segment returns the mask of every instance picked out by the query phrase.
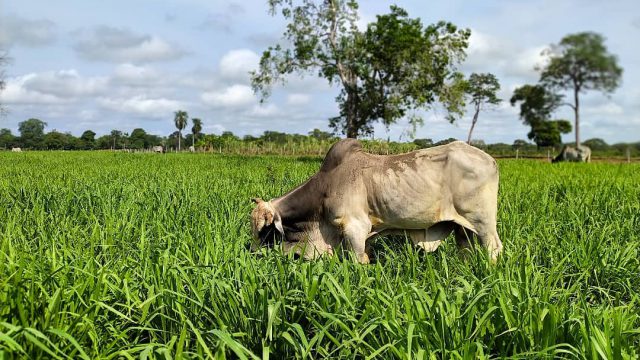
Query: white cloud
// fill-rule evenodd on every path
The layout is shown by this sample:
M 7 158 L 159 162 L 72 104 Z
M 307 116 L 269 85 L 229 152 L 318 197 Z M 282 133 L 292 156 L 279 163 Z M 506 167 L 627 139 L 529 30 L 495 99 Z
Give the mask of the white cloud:
M 158 83 L 159 80 L 163 78 L 155 69 L 147 66 L 139 66 L 128 63 L 117 65 L 114 71 L 112 78 L 113 81 L 119 84 L 134 86 L 148 86 L 152 84 Z
M 107 89 L 108 79 L 105 77 L 92 77 L 84 78 L 74 69 L 67 70 L 51 71 L 36 74 L 32 74 L 24 78 L 23 85 L 25 89 L 39 93 L 52 95 L 70 100 L 77 97 L 88 96 L 99 94 L 103 92 Z
M 236 84 L 229 87 L 221 91 L 216 91 L 206 92 L 201 95 L 201 99 L 207 104 L 215 107 L 226 108 L 242 107 L 257 102 L 253 92 L 249 86 Z
M 12 45 L 23 45 L 33 47 L 48 45 L 54 42 L 56 38 L 56 24 L 50 20 L 44 19 L 32 20 L 23 18 L 14 14 L 10 16 L 0 16 L 0 22 L 1 26 L 0 31 L 0 47 L 8 47 Z
M 254 105 L 252 109 L 248 113 L 249 116 L 260 118 L 267 118 L 276 116 L 280 114 L 279 108 L 273 104 L 268 104 L 266 105 Z
M 238 49 L 236 50 L 231 50 L 222 57 L 219 67 L 220 75 L 225 79 L 231 80 L 238 83 L 243 83 L 247 84 L 249 82 L 250 78 L 249 72 L 257 69 L 260 58 L 255 52 L 247 49 Z
M 184 56 L 186 52 L 177 45 L 171 44 L 165 40 L 155 36 L 137 34 L 127 29 L 123 29 L 106 26 L 99 26 L 89 30 L 80 30 L 75 32 L 76 42 L 73 47 L 79 56 L 87 60 L 96 61 L 142 63 L 147 62 L 175 60 Z
M 311 98 L 310 95 L 306 94 L 294 93 L 293 94 L 289 94 L 287 97 L 287 104 L 293 106 L 297 106 L 304 105 L 309 103 Z
M 10 79 L 6 82 L 6 87 L 0 96 L 2 103 L 10 105 L 14 104 L 23 105 L 46 104 L 62 104 L 72 102 L 72 99 L 66 99 L 53 94 L 44 93 L 30 88 L 25 84 L 35 79 L 39 76 L 33 73 Z
M 149 118 L 170 118 L 174 111 L 184 107 L 185 104 L 179 101 L 165 98 L 148 98 L 142 95 L 131 98 L 124 99 L 116 98 L 102 98 L 98 99 L 98 102 L 103 108 L 114 111 L 134 114 Z

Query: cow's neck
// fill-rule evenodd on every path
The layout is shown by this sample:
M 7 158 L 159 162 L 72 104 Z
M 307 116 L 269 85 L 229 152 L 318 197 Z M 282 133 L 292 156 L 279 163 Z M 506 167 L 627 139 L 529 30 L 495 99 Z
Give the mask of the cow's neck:
M 296 222 L 301 221 L 307 221 L 316 216 L 321 208 L 321 201 L 322 197 L 320 192 L 318 179 L 314 176 L 306 182 L 282 196 L 271 200 L 271 204 L 283 220 Z

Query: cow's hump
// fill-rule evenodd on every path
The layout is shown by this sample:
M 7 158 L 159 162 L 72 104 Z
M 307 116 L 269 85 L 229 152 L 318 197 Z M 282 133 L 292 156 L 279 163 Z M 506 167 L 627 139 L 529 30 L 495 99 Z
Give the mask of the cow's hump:
M 352 154 L 357 153 L 362 151 L 362 146 L 356 139 L 348 138 L 339 141 L 332 146 L 327 153 L 323 161 L 320 171 L 329 171 L 341 164 L 349 158 Z

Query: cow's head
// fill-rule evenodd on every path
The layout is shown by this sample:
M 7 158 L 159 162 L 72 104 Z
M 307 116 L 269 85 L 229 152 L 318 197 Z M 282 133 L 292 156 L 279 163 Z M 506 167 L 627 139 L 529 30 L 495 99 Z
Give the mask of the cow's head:
M 259 198 L 253 199 L 253 202 L 257 205 L 251 213 L 251 222 L 253 238 L 251 249 L 253 252 L 262 246 L 274 246 L 278 237 L 284 236 L 284 230 L 282 225 L 282 221 L 280 216 L 270 202 L 266 202 Z

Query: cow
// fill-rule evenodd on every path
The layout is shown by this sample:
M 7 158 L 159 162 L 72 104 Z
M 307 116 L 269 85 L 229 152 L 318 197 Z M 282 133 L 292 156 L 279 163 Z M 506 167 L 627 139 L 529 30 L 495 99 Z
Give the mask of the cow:
M 152 148 L 152 152 L 159 153 L 163 153 L 164 151 L 163 147 L 161 146 L 153 146 Z
M 22 152 L 21 148 L 17 147 L 15 147 L 10 150 L 13 152 Z
M 589 163 L 591 160 L 591 149 L 585 145 L 581 145 L 577 148 L 565 145 L 558 156 L 555 157 L 552 161 L 552 163 L 560 162 L 564 161 L 571 162 L 585 162 Z
M 503 247 L 496 229 L 498 181 L 499 177 L 497 165 L 492 157 L 480 150 L 461 141 L 398 155 L 377 155 L 364 152 L 359 142 L 354 139 L 345 139 L 334 144 L 327 153 L 318 172 L 301 185 L 282 196 L 268 201 L 253 199 L 256 205 L 251 214 L 252 236 L 251 250 L 256 250 L 264 246 L 274 246 L 277 240 L 282 239 L 280 245 L 285 253 L 293 252 L 309 260 L 326 253 L 331 254 L 340 246 L 352 250 L 360 263 L 369 263 L 371 253 L 367 240 L 380 235 L 407 234 L 415 245 L 429 252 L 436 250 L 442 241 L 453 231 L 460 248 L 470 248 L 469 236 L 475 234 L 488 250 L 491 260 L 495 262 Z
M 189 152 L 194 153 L 195 151 L 195 147 L 193 146 L 189 146 Z

